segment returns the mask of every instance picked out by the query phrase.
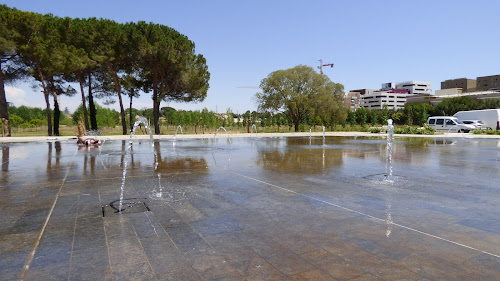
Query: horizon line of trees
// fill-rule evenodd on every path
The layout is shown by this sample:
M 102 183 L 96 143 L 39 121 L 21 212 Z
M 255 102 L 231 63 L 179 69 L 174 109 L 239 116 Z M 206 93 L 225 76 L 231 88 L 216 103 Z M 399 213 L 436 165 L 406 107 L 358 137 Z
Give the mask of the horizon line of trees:
M 393 110 L 386 107 L 380 110 L 361 108 L 354 111 L 346 110 L 346 119 L 340 122 L 330 123 L 323 121 L 320 116 L 308 114 L 299 124 L 300 130 L 304 130 L 309 127 L 324 126 L 332 128 L 336 125 L 349 126 L 384 125 L 390 117 L 396 125 L 406 125 L 423 126 L 429 116 L 451 116 L 460 111 L 500 108 L 500 99 L 494 99 L 476 100 L 469 97 L 457 97 L 447 99 L 435 106 L 425 103 L 411 104 L 402 109 Z M 245 128 L 255 124 L 262 128 L 275 126 L 279 127 L 286 126 L 291 130 L 295 125 L 293 121 L 288 118 L 286 114 L 280 113 L 274 114 L 267 112 L 247 111 L 241 114 L 236 114 L 229 108 L 225 111 L 227 118 L 223 118 L 221 114 L 207 109 L 197 110 L 177 110 L 171 107 L 164 107 L 159 110 L 163 125 L 172 126 L 193 127 L 202 126 L 206 128 L 217 128 L 221 126 L 228 128 Z M 9 112 L 13 126 L 26 128 L 46 126 L 47 122 L 44 118 L 44 109 L 24 106 L 17 107 L 9 105 Z M 103 107 L 96 103 L 97 122 L 100 127 L 114 127 L 120 125 L 120 114 L 115 110 Z M 83 116 L 83 108 L 82 104 L 72 114 L 66 109 L 60 118 L 60 123 L 67 125 L 76 125 Z M 132 108 L 132 120 L 135 120 L 135 116 L 143 116 L 150 120 L 153 120 L 153 108 L 138 109 Z M 129 126 L 135 122 L 126 121 Z
M 78 84 L 82 100 L 82 111 L 86 129 L 98 130 L 98 125 L 94 98 L 105 99 L 104 103 L 111 103 L 118 97 L 123 135 L 128 133 L 122 95 L 129 97 L 129 123 L 132 123 L 133 98 L 138 97 L 140 93 L 150 93 L 153 101 L 153 120 L 156 134 L 160 133 L 159 121 L 161 101 L 195 102 L 204 100 L 208 91 L 210 74 L 204 56 L 195 53 L 195 44 L 186 37 L 174 29 L 163 25 L 141 21 L 122 24 L 108 19 L 56 17 L 50 14 L 44 15 L 32 12 L 25 12 L 0 4 L 0 116 L 4 125 L 10 128 L 8 105 L 5 95 L 4 84 L 18 80 L 35 82 L 42 90 L 45 100 L 48 135 L 59 134 L 58 128 L 60 116 L 58 97 L 62 95 L 72 96 L 78 92 L 70 84 Z M 50 109 L 50 97 L 53 97 L 54 109 Z

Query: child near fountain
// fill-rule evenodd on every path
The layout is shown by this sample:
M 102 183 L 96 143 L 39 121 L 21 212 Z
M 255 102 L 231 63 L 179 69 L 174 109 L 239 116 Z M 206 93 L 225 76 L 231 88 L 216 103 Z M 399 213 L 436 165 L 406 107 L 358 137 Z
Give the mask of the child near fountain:
M 101 141 L 95 138 L 87 136 L 83 136 L 86 134 L 86 130 L 82 120 L 80 117 L 77 128 L 78 132 L 77 139 L 77 144 L 85 144 L 86 146 L 91 145 L 100 145 L 101 143 Z
M 101 143 L 101 141 L 95 138 L 91 137 L 82 136 L 78 136 L 77 139 L 77 144 L 84 144 L 88 146 L 89 145 L 100 145 Z

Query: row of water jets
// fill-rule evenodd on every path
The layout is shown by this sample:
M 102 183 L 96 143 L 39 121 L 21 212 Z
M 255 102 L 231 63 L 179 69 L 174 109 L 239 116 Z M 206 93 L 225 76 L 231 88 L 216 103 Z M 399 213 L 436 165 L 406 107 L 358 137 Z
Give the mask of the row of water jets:
M 133 142 L 133 137 L 135 134 L 136 130 L 139 125 L 143 124 L 149 134 L 150 138 L 150 143 L 154 153 L 155 159 L 154 169 L 156 172 L 158 165 L 157 153 L 154 147 L 154 140 L 152 132 L 149 126 L 149 122 L 144 117 L 140 117 L 134 124 L 130 136 L 129 141 L 129 145 L 126 150 L 124 165 L 123 164 L 122 180 L 120 190 L 120 194 L 119 207 L 118 212 L 122 213 L 123 209 L 124 193 L 126 177 L 127 172 L 128 168 L 128 164 L 130 161 L 131 153 Z M 157 198 L 162 198 L 163 194 L 163 188 L 161 184 L 161 174 L 157 173 L 159 184 L 159 188 L 158 192 L 154 192 L 153 196 Z M 179 125 L 176 129 L 174 136 L 174 145 L 179 131 L 183 136 L 183 131 L 181 126 Z M 229 136 L 228 131 L 223 127 L 219 127 L 215 133 L 214 138 L 216 138 L 218 133 L 221 129 L 225 131 L 227 136 Z M 257 129 L 254 123 L 252 126 L 252 130 L 257 134 Z
M 134 124 L 129 140 L 129 145 L 126 150 L 126 152 L 122 175 L 122 181 L 120 189 L 120 200 L 118 212 L 124 211 L 123 210 L 124 190 L 128 165 L 130 161 L 131 153 L 133 142 L 133 137 L 135 134 L 137 126 L 143 124 L 148 132 L 150 137 L 150 142 L 155 158 L 154 170 L 156 171 L 158 166 L 157 152 L 154 148 L 154 138 L 148 122 L 144 117 L 140 117 Z M 394 128 L 392 118 L 388 120 L 386 155 L 386 166 L 385 181 L 392 182 L 393 175 L 392 156 L 394 144 Z M 157 173 L 159 184 L 159 188 L 158 192 L 154 193 L 154 197 L 160 198 L 162 197 L 161 174 Z M 176 130 L 174 136 L 174 146 L 179 129 L 182 136 L 183 134 L 182 127 L 179 125 Z M 225 131 L 229 138 L 229 134 L 224 127 L 220 127 L 215 131 L 214 139 L 216 138 L 218 133 L 221 129 Z M 322 128 L 323 145 L 325 142 L 325 125 Z M 257 134 L 257 129 L 254 123 L 252 126 L 252 130 Z M 312 133 L 310 128 L 310 139 Z

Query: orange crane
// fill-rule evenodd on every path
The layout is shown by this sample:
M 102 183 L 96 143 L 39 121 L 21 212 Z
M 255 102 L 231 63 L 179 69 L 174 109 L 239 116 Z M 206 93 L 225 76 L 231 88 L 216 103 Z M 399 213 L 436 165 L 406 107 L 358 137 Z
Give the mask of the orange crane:
M 326 66 L 330 66 L 332 69 L 334 65 L 333 63 L 327 64 L 323 64 L 323 62 L 321 58 L 319 61 L 320 62 L 320 66 L 318 68 L 320 69 L 320 73 L 323 74 L 323 67 Z

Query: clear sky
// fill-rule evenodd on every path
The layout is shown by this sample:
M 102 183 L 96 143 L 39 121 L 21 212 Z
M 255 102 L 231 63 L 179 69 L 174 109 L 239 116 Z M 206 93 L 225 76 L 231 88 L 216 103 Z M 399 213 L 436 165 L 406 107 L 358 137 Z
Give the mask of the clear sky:
M 343 1 L 296 1 L 292 0 L 282 1 L 262 0 L 242 1 L 201 0 L 167 1 L 89 0 L 85 1 L 51 0 L 0 0 L 0 3 L 26 11 L 81 18 L 94 17 L 111 19 L 121 23 L 141 20 L 171 26 L 196 43 L 196 52 L 205 56 L 211 75 L 209 92 L 204 102 L 192 104 L 163 102 L 161 106 L 171 106 L 178 109 L 199 110 L 205 107 L 223 112 L 230 106 L 235 113 L 258 109 L 254 97 L 261 80 L 275 70 L 290 68 L 300 64 L 317 67 L 321 58 L 324 63 L 335 63 L 334 68 L 324 69 L 324 73 L 333 81 L 344 85 L 346 91 L 363 88 L 379 89 L 382 83 L 415 80 L 432 81 L 434 90 L 440 89 L 440 82 L 447 79 L 493 75 L 500 74 L 500 15 L 500 1 L 442 1 L 438 0 L 400 1 L 347 0 Z M 7 100 L 18 106 L 22 104 L 40 107 L 45 107 L 40 89 L 32 90 L 30 83 L 17 83 L 7 88 Z M 62 97 L 61 104 L 72 112 L 80 103 L 77 97 Z M 135 108 L 152 107 L 151 94 L 143 94 L 135 103 Z

